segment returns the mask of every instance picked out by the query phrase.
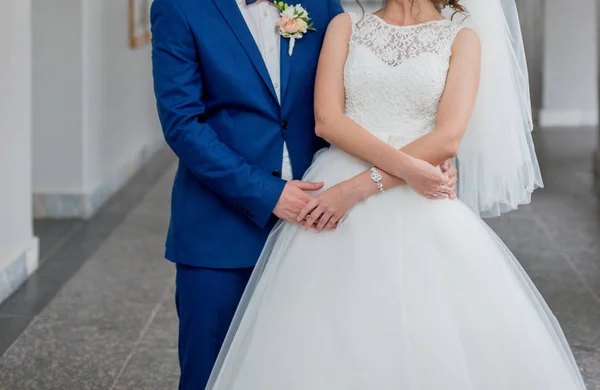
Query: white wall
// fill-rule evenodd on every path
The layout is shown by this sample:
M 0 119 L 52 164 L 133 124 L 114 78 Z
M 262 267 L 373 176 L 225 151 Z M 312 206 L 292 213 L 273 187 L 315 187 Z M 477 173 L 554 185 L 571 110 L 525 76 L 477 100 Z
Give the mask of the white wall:
M 540 118 L 542 126 L 577 126 L 594 125 L 598 122 L 597 71 L 597 52 L 595 0 L 577 0 L 577 6 L 573 6 L 562 0 L 546 0 L 545 49 L 543 107 Z
M 133 51 L 129 46 L 128 27 L 129 13 L 128 0 L 58 0 L 51 2 L 44 0 L 33 0 L 35 69 L 34 76 L 34 201 L 36 217 L 89 217 L 144 164 L 156 149 L 163 145 L 161 129 L 158 122 L 152 85 L 150 45 Z
M 135 50 L 130 50 L 127 33 L 127 27 L 129 18 L 127 1 L 119 0 L 84 0 L 84 91 L 85 95 L 84 126 L 85 130 L 84 153 L 86 157 L 85 188 L 87 192 L 94 191 L 119 177 L 121 171 L 137 165 L 136 161 L 141 155 L 152 152 L 158 145 L 162 145 L 163 136 L 158 121 L 152 82 L 151 49 L 149 45 Z
M 360 0 L 366 12 L 374 12 L 381 8 L 383 1 L 371 0 Z M 342 4 L 346 12 L 361 12 L 361 8 L 358 5 L 355 0 L 342 0 Z
M 37 244 L 32 231 L 31 194 L 31 65 L 30 1 L 26 0 L 3 0 L 0 4 L 0 87 L 0 302 L 16 289 L 37 266 Z
M 82 126 L 82 59 L 81 16 L 82 8 L 80 0 L 32 0 L 33 40 L 33 82 L 34 86 L 33 101 L 33 187 L 35 193 L 79 193 L 83 185 Z

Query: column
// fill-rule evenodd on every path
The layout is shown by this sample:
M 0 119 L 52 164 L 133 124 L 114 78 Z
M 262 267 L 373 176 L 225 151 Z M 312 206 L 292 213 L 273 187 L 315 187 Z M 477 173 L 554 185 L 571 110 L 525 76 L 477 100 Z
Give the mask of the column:
M 129 1 L 65 0 L 31 0 L 33 27 L 33 172 L 34 216 L 38 218 L 89 218 L 144 165 L 157 150 L 165 145 L 158 121 L 151 73 L 151 47 L 147 44 L 132 50 L 127 32 L 131 16 L 136 21 L 137 15 L 130 15 Z
M 1 0 L 0 5 L 0 69 L 0 293 L 0 303 L 17 289 L 37 267 L 38 260 L 37 251 L 37 240 L 33 237 L 31 203 L 31 29 L 30 0 Z
M 516 0 L 517 4 L 528 66 L 531 94 L 532 111 L 535 123 L 537 124 L 540 111 L 542 107 L 543 80 L 542 76 L 543 72 L 545 13 L 545 0 Z
M 597 195 L 600 196 L 600 144 L 597 144 L 596 148 L 593 154 L 594 176 L 595 187 Z M 597 45 L 600 45 L 600 6 L 596 5 L 596 27 Z M 598 57 L 597 74 L 599 75 L 598 80 L 598 94 L 600 97 L 600 50 L 598 50 Z M 600 142 L 600 125 L 597 125 L 597 130 L 599 133 L 597 142 Z M 600 106 L 599 111 L 600 113 Z

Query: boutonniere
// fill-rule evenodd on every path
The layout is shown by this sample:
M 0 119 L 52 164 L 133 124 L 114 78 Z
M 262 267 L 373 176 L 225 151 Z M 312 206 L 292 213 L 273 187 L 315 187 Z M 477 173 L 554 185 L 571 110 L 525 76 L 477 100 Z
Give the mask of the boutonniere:
M 288 5 L 282 1 L 274 1 L 273 4 L 280 10 L 280 18 L 276 25 L 281 36 L 290 40 L 288 53 L 291 57 L 294 48 L 296 39 L 300 39 L 309 31 L 317 31 L 313 27 L 313 23 L 309 17 L 308 13 L 300 4 L 293 6 Z

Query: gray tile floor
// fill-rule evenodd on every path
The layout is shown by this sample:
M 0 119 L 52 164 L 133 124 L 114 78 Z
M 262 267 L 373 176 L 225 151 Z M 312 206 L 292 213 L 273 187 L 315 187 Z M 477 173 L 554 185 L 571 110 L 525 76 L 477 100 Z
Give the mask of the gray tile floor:
M 174 267 L 163 259 L 164 235 L 168 224 L 170 188 L 174 171 L 173 165 L 165 173 L 156 168 L 146 179 L 153 184 L 148 192 L 139 183 L 128 189 L 133 194 L 121 193 L 122 202 L 115 201 L 109 206 L 102 229 L 90 227 L 86 238 L 73 235 L 47 259 L 42 268 L 52 266 L 52 272 L 43 273 L 55 290 L 29 287 L 25 286 L 0 308 L 0 335 L 13 328 L 19 332 L 4 349 L 0 338 L 0 359 L 0 389 L 75 389 L 175 389 L 177 384 L 176 317 L 173 299 Z M 600 390 L 600 208 L 592 190 L 591 151 L 596 142 L 594 130 L 548 130 L 538 136 L 537 142 L 547 187 L 536 194 L 532 204 L 515 213 L 489 222 L 519 258 L 559 319 L 576 356 L 589 389 Z M 73 241 L 96 237 L 98 242 L 79 252 L 70 247 Z M 57 278 L 63 266 L 69 278 Z M 165 158 L 162 164 L 172 165 L 172 160 Z
M 106 204 L 91 221 L 62 220 L 56 221 L 34 221 L 34 228 L 40 239 L 40 267 L 19 290 L 0 305 L 0 356 L 22 334 L 24 330 L 48 304 L 62 287 L 79 269 L 122 222 L 128 214 L 150 190 L 156 186 L 157 181 L 176 160 L 171 152 L 165 149 L 155 155 L 143 169 L 120 191 Z M 0 390 L 3 382 L 0 375 Z

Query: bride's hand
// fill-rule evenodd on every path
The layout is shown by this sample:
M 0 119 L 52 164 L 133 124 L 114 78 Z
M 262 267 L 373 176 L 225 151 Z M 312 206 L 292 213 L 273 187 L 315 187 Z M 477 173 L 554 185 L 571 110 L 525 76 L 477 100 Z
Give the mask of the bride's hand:
M 360 191 L 357 187 L 352 186 L 350 182 L 346 181 L 338 184 L 326 190 L 309 202 L 300 212 L 297 219 L 300 224 L 303 220 L 305 231 L 312 227 L 318 231 L 334 229 L 345 214 L 349 210 L 362 199 Z
M 435 199 L 441 196 L 447 196 L 449 180 L 448 176 L 444 174 L 437 168 L 425 161 L 414 158 L 407 172 L 405 180 L 416 192 L 428 198 Z

